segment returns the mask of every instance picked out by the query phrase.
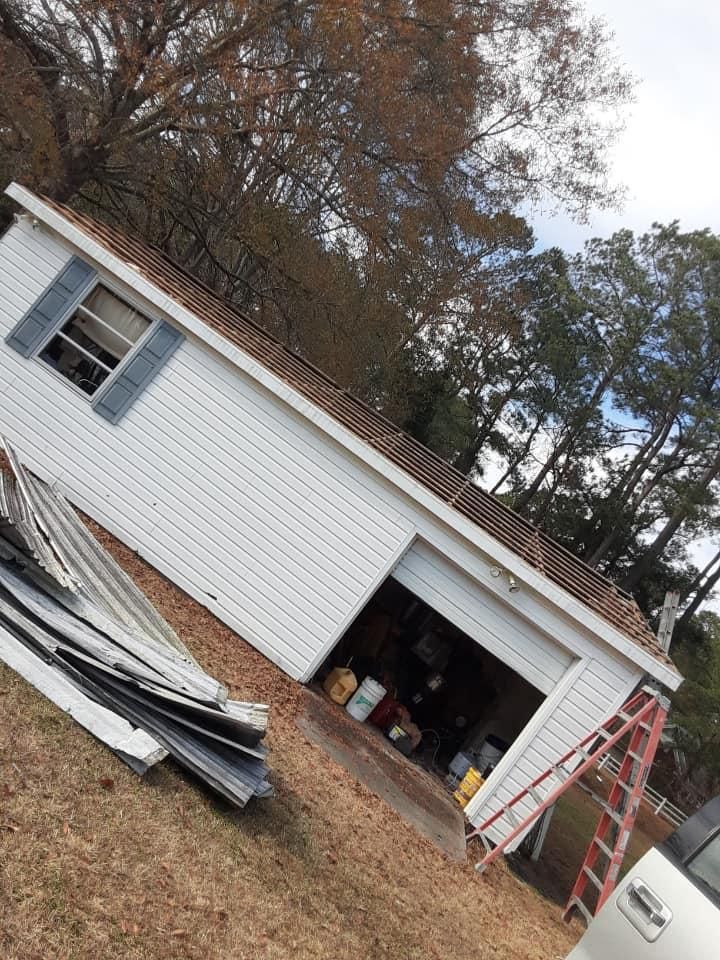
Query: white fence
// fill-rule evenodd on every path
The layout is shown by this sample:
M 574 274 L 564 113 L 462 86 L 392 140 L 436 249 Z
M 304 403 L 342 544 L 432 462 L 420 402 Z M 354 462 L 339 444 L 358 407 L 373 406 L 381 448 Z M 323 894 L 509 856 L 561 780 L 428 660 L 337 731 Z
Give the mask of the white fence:
M 646 785 L 642 798 L 651 808 L 656 815 L 663 818 L 676 828 L 682 825 L 688 817 L 684 812 L 652 788 Z M 619 760 L 607 752 L 602 757 L 598 764 L 598 769 L 607 769 L 615 778 L 618 774 L 621 764 Z

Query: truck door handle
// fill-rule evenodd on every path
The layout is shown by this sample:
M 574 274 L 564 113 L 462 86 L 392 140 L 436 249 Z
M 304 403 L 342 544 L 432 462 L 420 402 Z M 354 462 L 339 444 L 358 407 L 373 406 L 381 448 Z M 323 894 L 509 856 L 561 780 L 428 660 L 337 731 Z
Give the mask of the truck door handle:
M 628 899 L 638 905 L 647 915 L 647 922 L 663 928 L 670 918 L 665 904 L 653 894 L 642 881 L 637 879 L 631 881 L 628 887 Z
M 673 919 L 673 914 L 671 910 L 652 890 L 640 877 L 634 877 L 621 892 L 615 901 L 618 909 L 645 940 L 651 943 L 664 933 Z

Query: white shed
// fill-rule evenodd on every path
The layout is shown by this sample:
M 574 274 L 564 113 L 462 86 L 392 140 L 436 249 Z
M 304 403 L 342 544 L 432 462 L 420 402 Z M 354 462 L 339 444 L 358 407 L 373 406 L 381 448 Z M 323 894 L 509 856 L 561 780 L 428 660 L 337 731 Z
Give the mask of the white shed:
M 396 638 L 425 629 L 428 611 L 436 620 L 435 649 L 463 650 L 466 688 L 457 692 L 473 743 L 491 732 L 506 740 L 506 752 L 466 811 L 476 824 L 623 703 L 645 676 L 676 689 L 682 679 L 657 643 L 632 599 L 346 392 L 229 306 L 154 248 L 13 184 L 7 191 L 23 210 L 0 241 L 0 428 L 39 477 L 57 484 L 70 499 L 295 678 L 307 683 L 342 650 L 358 654 L 352 632 L 365 617 L 365 644 L 374 613 L 399 604 Z

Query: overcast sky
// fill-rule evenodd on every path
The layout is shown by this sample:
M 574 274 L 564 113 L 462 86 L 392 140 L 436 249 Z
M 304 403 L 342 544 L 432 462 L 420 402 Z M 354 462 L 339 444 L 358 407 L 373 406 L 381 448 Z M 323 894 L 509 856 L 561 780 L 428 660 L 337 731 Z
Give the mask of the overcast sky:
M 612 152 L 615 179 L 627 187 L 627 200 L 622 211 L 595 212 L 589 225 L 577 225 L 565 217 L 531 217 L 540 246 L 557 245 L 569 251 L 579 250 L 587 236 L 607 236 L 623 226 L 642 232 L 654 221 L 667 222 L 678 218 L 685 229 L 709 227 L 720 234 L 720 1 L 712 0 L 584 0 L 589 13 L 602 16 L 613 30 L 619 56 L 637 79 L 636 102 L 628 107 L 626 128 Z

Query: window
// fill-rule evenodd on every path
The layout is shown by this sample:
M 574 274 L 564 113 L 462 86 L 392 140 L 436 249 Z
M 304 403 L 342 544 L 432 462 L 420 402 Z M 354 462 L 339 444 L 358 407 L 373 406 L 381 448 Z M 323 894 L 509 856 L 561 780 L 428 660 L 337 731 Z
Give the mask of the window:
M 38 355 L 40 359 L 56 370 L 89 396 L 93 396 L 148 330 L 151 324 L 149 320 L 99 283 L 77 306 L 70 317 L 42 348 Z
M 89 400 L 94 413 L 114 424 L 118 423 L 141 395 L 184 339 L 182 333 L 163 318 L 151 320 L 113 292 L 99 277 L 96 270 L 78 256 L 73 256 L 5 338 L 5 343 L 24 358 L 53 369 Z
M 716 896 L 720 897 L 720 832 L 695 855 L 687 865 L 687 868 L 691 874 L 709 888 Z

